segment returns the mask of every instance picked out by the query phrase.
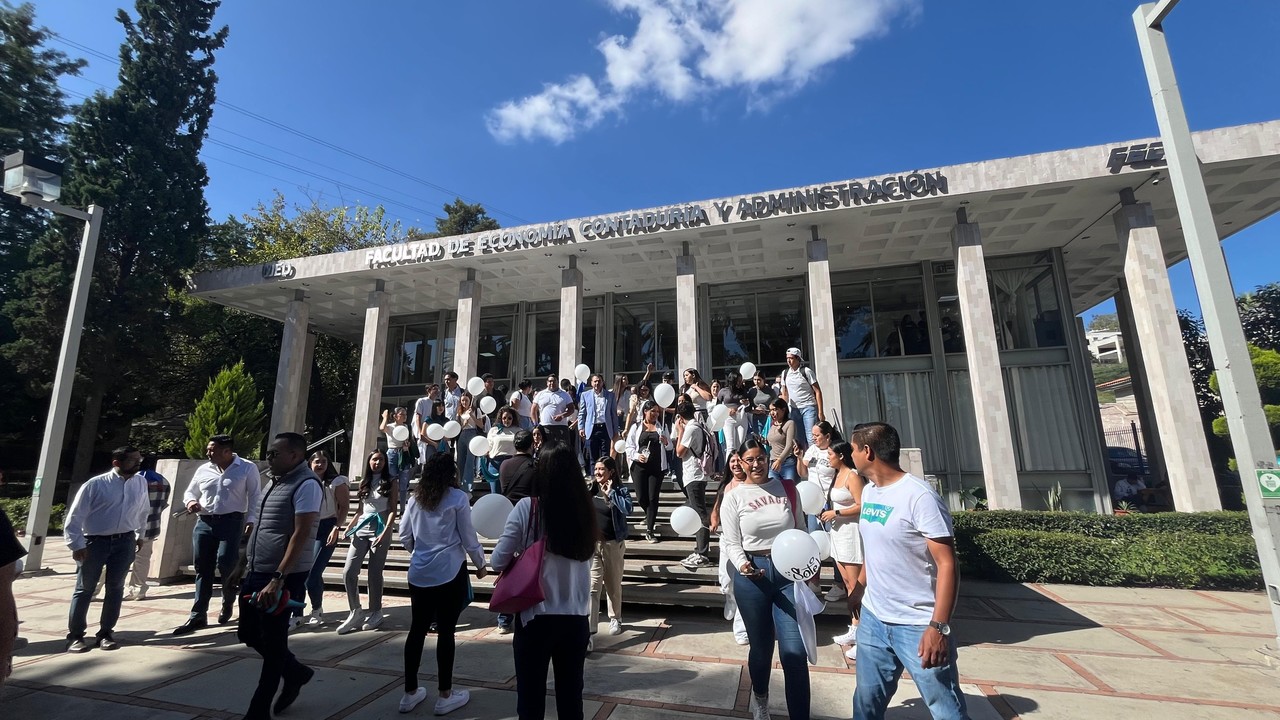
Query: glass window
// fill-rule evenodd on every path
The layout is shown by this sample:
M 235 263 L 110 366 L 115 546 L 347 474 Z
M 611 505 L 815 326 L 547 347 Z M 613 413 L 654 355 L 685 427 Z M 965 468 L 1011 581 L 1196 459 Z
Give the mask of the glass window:
M 674 302 L 644 302 L 614 306 L 614 339 L 615 343 L 614 372 L 643 373 L 650 362 L 660 369 L 673 368 L 676 361 L 677 334 L 676 329 L 676 308 Z
M 923 280 L 919 279 L 900 279 L 871 283 L 873 301 L 876 336 L 879 343 L 879 356 L 886 357 L 929 354 L 930 346 L 924 304 Z
M 512 314 L 508 313 L 499 316 L 487 317 L 482 316 L 479 323 L 479 335 L 477 349 L 477 375 L 492 374 L 495 380 L 504 381 L 509 379 L 512 340 L 515 321 Z
M 944 353 L 963 353 L 965 349 L 965 344 L 956 277 L 953 272 L 943 274 L 935 274 L 935 290 L 938 296 L 939 312 L 943 349 Z
M 843 410 L 843 427 L 851 428 L 860 423 L 877 421 L 891 424 L 899 431 L 903 447 L 921 448 L 927 471 L 944 473 L 946 462 L 938 414 L 934 404 L 933 372 L 921 372 L 886 373 L 843 376 L 840 380 L 840 390 Z
M 559 313 L 548 313 L 543 312 L 527 315 L 527 346 L 526 351 L 527 367 L 532 379 L 546 376 L 557 371 L 559 348 Z
M 1051 261 L 1047 255 L 1031 256 L 1024 255 L 986 259 L 999 345 L 1001 350 L 1025 349 L 1065 346 L 1064 318 L 1058 301 L 1056 281 Z
M 757 295 L 759 351 L 753 359 L 757 364 L 781 362 L 785 364 L 785 353 L 788 348 L 795 347 L 805 349 L 808 356 L 805 340 L 808 321 L 805 311 L 804 290 L 798 288 L 794 290 L 777 290 Z
M 834 320 L 837 354 L 839 359 L 849 359 L 872 358 L 876 356 L 876 345 L 870 287 L 866 282 L 857 284 L 836 286 L 833 290 Z
M 581 362 L 587 365 L 595 371 L 597 367 L 597 338 L 602 321 L 603 308 L 588 308 L 584 310 L 582 321 L 582 345 L 580 353 Z
M 712 302 L 710 328 L 711 361 L 713 367 L 738 366 L 745 362 L 757 360 L 756 299 L 754 293 L 732 297 L 718 298 Z
M 439 382 L 443 380 L 443 374 L 454 370 L 454 353 L 457 331 L 457 324 L 455 320 L 451 320 L 446 323 L 443 345 L 441 349 L 441 362 L 440 375 L 432 381 Z M 461 382 L 466 382 L 466 378 L 462 378 Z
M 723 285 L 712 287 L 709 294 L 709 303 L 711 308 L 710 333 L 711 364 L 714 377 L 722 377 L 730 370 L 735 370 L 743 363 L 749 361 L 763 369 L 773 364 L 783 368 L 786 348 L 805 347 L 807 321 L 803 288 L 774 289 L 766 292 L 757 292 L 752 285 Z

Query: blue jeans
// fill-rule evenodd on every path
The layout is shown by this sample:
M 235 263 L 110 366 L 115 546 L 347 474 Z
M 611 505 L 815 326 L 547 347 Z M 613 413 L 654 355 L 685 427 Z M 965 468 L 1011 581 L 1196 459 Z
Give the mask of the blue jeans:
M 125 579 L 134 560 L 136 545 L 135 533 L 129 532 L 111 536 L 87 536 L 87 557 L 78 564 L 77 580 L 71 601 L 68 624 L 68 640 L 84 638 L 87 627 L 87 614 L 100 577 L 105 569 L 106 574 L 103 607 L 101 611 L 99 637 L 112 633 L 119 618 L 123 597 Z
M 798 423 L 803 430 L 803 433 L 796 433 L 801 437 L 797 437 L 802 447 L 807 447 L 812 439 L 812 431 L 818 422 L 818 409 L 816 405 L 813 406 L 795 407 L 795 411 L 798 416 Z
M 200 515 L 193 530 L 193 555 L 196 574 L 196 583 L 192 613 L 206 615 L 213 592 L 213 580 L 215 565 L 222 580 L 222 601 L 224 606 L 235 606 L 238 583 L 231 579 L 239 560 L 239 544 L 245 528 L 243 513 L 231 513 L 222 515 Z
M 389 471 L 398 482 L 398 509 L 403 512 L 409 496 L 409 489 L 414 469 L 414 463 L 409 455 L 403 450 L 394 448 L 387 451 L 387 460 Z
M 854 717 L 867 720 L 881 720 L 894 693 L 904 669 L 908 670 L 934 720 L 953 720 L 967 718 L 965 698 L 959 686 L 954 639 L 948 639 L 949 657 L 947 665 L 926 669 L 922 668 L 919 656 L 919 643 L 928 625 L 906 625 L 883 623 L 864 607 L 861 613 L 857 634 L 856 686 L 853 701 Z
M 810 686 L 806 653 L 797 623 L 792 582 L 774 569 L 771 557 L 748 554 L 751 563 L 764 573 L 762 577 L 748 578 L 731 568 L 735 599 L 750 640 L 748 667 L 753 693 L 767 696 L 773 657 L 774 640 L 776 636 L 779 658 L 783 669 L 786 700 L 789 717 L 795 720 L 807 720 L 810 716 Z
M 337 525 L 337 518 L 326 518 L 318 522 L 316 536 L 315 560 L 306 580 L 306 591 L 310 601 L 312 612 L 320 611 L 323 601 L 323 574 L 337 546 L 327 546 L 326 542 L 331 531 Z M 291 614 L 295 616 L 301 616 L 304 608 L 296 607 Z M 301 601 L 303 598 L 295 598 Z
M 476 457 L 469 451 L 469 443 L 477 434 L 477 430 L 470 428 L 462 431 L 456 441 L 458 474 L 458 478 L 463 490 L 469 493 L 473 489 L 476 469 Z
M 770 465 L 769 479 L 788 479 L 794 482 L 799 478 L 796 466 L 796 460 L 794 455 L 783 460 L 780 471 L 776 471 L 772 469 L 772 465 Z

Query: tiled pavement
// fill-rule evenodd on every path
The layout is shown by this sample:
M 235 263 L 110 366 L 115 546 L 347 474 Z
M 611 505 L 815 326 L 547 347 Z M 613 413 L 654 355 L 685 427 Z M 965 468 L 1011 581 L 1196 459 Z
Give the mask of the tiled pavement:
M 973 719 L 1119 717 L 1139 713 L 1162 720 L 1280 717 L 1280 674 L 1263 665 L 1257 649 L 1271 640 L 1270 618 L 1262 594 L 995 584 L 965 582 L 955 624 L 960 645 L 960 668 Z M 16 656 L 14 675 L 0 696 L 3 717 L 113 720 L 239 717 L 255 684 L 259 661 L 227 628 L 213 628 L 178 639 L 167 633 L 187 615 L 191 585 L 154 588 L 146 601 L 127 603 L 116 633 L 123 649 L 69 657 L 61 651 L 74 568 L 65 551 L 51 549 L 45 559 L 56 573 L 17 581 L 21 633 L 30 643 Z M 596 651 L 587 660 L 586 714 L 596 720 L 705 720 L 716 717 L 747 717 L 746 648 L 737 646 L 718 612 L 646 607 L 629 607 L 623 636 L 596 635 Z M 389 597 L 389 620 L 377 631 L 338 636 L 331 631 L 299 631 L 290 638 L 296 653 L 320 672 L 285 717 L 328 720 L 398 718 L 402 641 L 408 620 L 407 597 Z M 454 686 L 473 689 L 472 702 L 450 718 L 514 718 L 514 670 L 508 637 L 494 633 L 491 614 L 480 604 L 465 611 L 458 639 Z M 810 674 L 815 717 L 849 718 L 854 671 L 836 646 L 824 646 Z M 929 717 L 911 683 L 904 679 L 889 717 L 898 720 Z M 781 671 L 775 668 L 771 696 L 775 717 L 785 717 Z M 420 678 L 434 692 L 434 657 L 429 637 Z M 336 623 L 345 599 L 331 591 L 326 600 Z M 820 638 L 841 631 L 830 618 L 821 618 Z M 413 715 L 430 715 L 430 698 Z M 91 608 L 91 629 L 100 605 Z

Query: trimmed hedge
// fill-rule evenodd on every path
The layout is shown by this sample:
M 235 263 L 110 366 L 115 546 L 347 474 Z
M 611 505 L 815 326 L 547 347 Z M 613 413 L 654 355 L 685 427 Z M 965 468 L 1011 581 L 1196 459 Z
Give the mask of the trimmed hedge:
M 1065 583 L 1104 586 L 1153 586 L 1198 589 L 1257 589 L 1262 587 L 1261 570 L 1247 515 L 1241 512 L 1175 513 L 1109 516 L 1074 513 L 1023 511 L 970 511 L 954 513 L 957 553 L 963 575 L 968 578 L 1018 582 Z
M 25 528 L 30 510 L 31 497 L 22 498 L 6 498 L 0 499 L 0 506 L 9 518 L 16 531 Z M 49 524 L 49 534 L 61 534 L 66 512 L 66 506 L 60 503 L 52 505 Z

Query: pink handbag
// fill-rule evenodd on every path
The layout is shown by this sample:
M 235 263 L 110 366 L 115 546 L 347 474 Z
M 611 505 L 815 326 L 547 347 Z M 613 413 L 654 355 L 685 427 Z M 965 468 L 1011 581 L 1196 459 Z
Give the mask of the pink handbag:
M 545 597 L 541 582 L 541 573 L 545 550 L 545 539 L 539 531 L 539 513 L 536 499 L 531 499 L 531 513 L 533 520 L 533 535 L 539 538 L 526 548 L 496 580 L 489 605 L 490 610 L 501 613 L 514 614 L 524 611 L 544 601 Z

